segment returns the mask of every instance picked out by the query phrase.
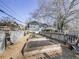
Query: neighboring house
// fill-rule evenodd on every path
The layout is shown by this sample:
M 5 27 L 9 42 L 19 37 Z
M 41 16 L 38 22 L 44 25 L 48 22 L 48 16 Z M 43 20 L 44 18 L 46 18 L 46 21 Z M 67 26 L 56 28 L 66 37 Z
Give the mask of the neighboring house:
M 54 33 L 58 31 L 57 30 L 51 26 L 50 26 L 46 28 L 42 30 L 42 31 L 50 33 Z
M 6 30 L 4 31 L 8 30 L 11 30 L 10 27 L 6 26 L 0 26 L 0 30 L 4 30 L 2 31 Z
M 44 24 L 39 25 L 44 29 L 50 26 L 48 26 L 48 25 L 44 23 Z
M 69 30 L 68 34 L 77 35 L 79 36 L 79 30 L 75 30 L 71 29 L 73 30 Z
M 36 21 L 31 21 L 33 22 L 29 22 L 27 25 L 27 29 L 30 31 L 37 33 L 40 33 L 38 32 L 42 30 L 42 29 L 47 27 L 48 25 L 47 24 L 43 24 Z

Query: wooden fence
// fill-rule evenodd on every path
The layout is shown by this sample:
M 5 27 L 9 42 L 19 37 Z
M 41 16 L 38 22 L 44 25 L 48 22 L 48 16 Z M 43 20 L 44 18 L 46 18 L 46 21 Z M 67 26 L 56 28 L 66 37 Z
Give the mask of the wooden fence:
M 79 39 L 77 35 L 72 35 L 60 33 L 54 32 L 49 32 L 44 31 L 40 32 L 41 35 L 51 38 L 57 40 L 68 43 L 69 44 L 73 44 L 71 45 L 77 44 L 78 40 Z

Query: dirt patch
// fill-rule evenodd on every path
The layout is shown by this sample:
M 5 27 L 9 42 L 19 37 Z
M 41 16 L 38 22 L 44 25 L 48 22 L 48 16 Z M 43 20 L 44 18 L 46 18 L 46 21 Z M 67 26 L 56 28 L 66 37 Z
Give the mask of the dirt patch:
M 23 59 L 23 57 L 21 53 L 21 50 L 23 46 L 26 41 L 27 38 L 29 38 L 29 35 L 26 36 L 20 39 L 21 40 L 16 43 L 16 44 L 8 46 L 6 50 L 3 54 L 0 55 L 0 59 Z

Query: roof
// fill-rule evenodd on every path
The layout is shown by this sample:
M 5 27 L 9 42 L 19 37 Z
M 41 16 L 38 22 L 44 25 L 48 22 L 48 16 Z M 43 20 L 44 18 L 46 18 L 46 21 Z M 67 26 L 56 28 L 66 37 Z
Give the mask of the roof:
M 40 23 L 36 21 L 32 21 L 27 24 L 39 25 Z
M 48 27 L 48 25 L 44 23 L 45 24 L 41 24 L 42 27 Z
M 49 26 L 45 23 L 41 23 L 36 21 L 32 21 L 27 24 L 35 25 L 38 25 L 43 27 L 47 27 Z

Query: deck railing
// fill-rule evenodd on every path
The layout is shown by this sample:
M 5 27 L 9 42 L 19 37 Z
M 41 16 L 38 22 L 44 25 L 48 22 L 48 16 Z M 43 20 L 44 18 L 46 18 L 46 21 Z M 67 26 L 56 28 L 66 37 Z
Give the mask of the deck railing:
M 41 35 L 54 39 L 65 42 L 69 44 L 76 44 L 77 43 L 79 38 L 78 37 L 77 35 L 64 34 L 63 33 L 51 32 L 41 31 L 43 32 L 40 32 Z

